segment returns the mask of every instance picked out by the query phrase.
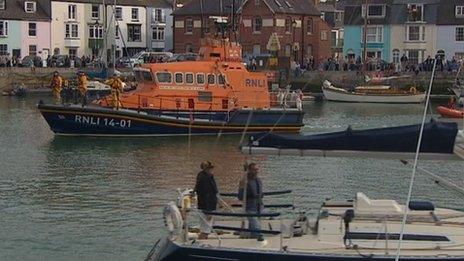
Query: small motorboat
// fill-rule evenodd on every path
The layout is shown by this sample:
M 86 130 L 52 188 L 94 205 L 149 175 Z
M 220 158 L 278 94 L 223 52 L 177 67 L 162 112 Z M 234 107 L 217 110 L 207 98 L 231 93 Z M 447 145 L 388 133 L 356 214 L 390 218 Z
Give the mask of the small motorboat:
M 464 116 L 464 111 L 463 109 L 449 108 L 445 106 L 439 106 L 437 107 L 437 111 L 442 117 L 449 118 L 463 118 Z
M 199 219 L 199 210 L 190 206 L 194 197 L 191 190 L 179 193 L 176 203 L 172 202 L 166 205 L 164 213 L 165 223 L 169 231 L 169 235 L 158 240 L 146 259 L 151 261 L 158 260 L 309 260 L 325 261 L 358 260 L 394 260 L 401 237 L 401 260 L 415 261 L 422 260 L 447 261 L 464 260 L 464 212 L 445 208 L 436 208 L 431 201 L 411 201 L 407 207 L 393 200 L 372 199 L 362 193 L 357 193 L 354 200 L 340 201 L 328 200 L 323 203 L 315 217 L 296 212 L 290 203 L 290 211 L 285 211 L 287 206 L 270 205 L 269 209 L 281 209 L 281 211 L 256 214 L 261 220 L 261 230 L 251 230 L 243 227 L 244 218 L 251 215 L 231 209 L 221 212 L 215 211 L 206 213 L 215 217 L 212 233 L 207 239 L 198 239 L 199 229 L 194 223 Z M 264 241 L 249 236 L 250 231 L 264 235 Z M 403 214 L 409 212 L 403 234 L 401 228 Z M 235 196 L 234 192 L 221 196 Z M 275 194 L 270 191 L 263 196 Z
M 415 87 L 412 87 L 406 91 L 387 85 L 363 86 L 354 87 L 354 90 L 348 90 L 333 86 L 332 83 L 326 80 L 323 83 L 322 91 L 326 99 L 330 101 L 348 102 L 371 103 L 420 103 L 425 100 L 426 94 L 418 91 Z

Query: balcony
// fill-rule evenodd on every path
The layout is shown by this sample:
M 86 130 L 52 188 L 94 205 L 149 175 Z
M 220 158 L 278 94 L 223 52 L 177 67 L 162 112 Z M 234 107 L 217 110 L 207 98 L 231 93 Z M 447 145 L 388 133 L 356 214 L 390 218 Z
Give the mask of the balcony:
M 76 48 L 80 47 L 80 39 L 78 38 L 65 38 L 64 42 L 64 46 L 69 48 L 69 47 L 73 48 L 71 47 L 78 47 Z

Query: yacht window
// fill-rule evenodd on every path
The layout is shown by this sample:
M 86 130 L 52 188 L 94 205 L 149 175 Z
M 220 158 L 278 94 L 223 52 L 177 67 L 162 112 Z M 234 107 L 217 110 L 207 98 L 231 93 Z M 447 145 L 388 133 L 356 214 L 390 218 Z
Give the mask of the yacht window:
M 175 76 L 175 83 L 180 84 L 184 83 L 183 82 L 183 74 L 181 73 L 176 73 Z
M 203 74 L 196 74 L 196 80 L 197 84 L 201 84 L 201 85 L 205 83 L 205 75 Z
M 141 71 L 140 74 L 141 74 L 141 78 L 145 81 L 147 81 L 152 82 L 153 80 L 151 72 L 145 71 Z
M 191 73 L 187 73 L 185 77 L 185 80 L 187 84 L 193 84 L 194 78 L 193 79 L 193 74 Z
M 215 83 L 215 75 L 213 74 L 208 74 L 208 84 L 210 85 L 214 85 Z
M 225 85 L 225 76 L 221 74 L 222 75 L 218 75 L 218 84 L 221 85 Z
M 171 83 L 172 81 L 172 77 L 171 73 L 165 72 L 159 72 L 155 74 L 157 75 L 156 76 L 159 83 Z

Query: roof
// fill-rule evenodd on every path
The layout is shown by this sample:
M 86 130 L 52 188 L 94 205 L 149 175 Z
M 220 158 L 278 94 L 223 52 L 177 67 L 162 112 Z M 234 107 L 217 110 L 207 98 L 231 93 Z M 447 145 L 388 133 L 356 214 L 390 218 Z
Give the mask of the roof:
M 25 12 L 24 8 L 24 4 L 27 0 L 10 0 L 6 2 L 6 7 L 4 10 L 0 10 L 0 19 L 11 20 L 16 20 L 39 21 L 51 21 L 51 8 L 49 0 L 35 0 L 36 4 L 36 12 L 30 13 Z
M 171 4 L 166 0 L 116 0 L 116 5 L 125 6 L 137 6 L 152 7 L 156 7 L 171 8 Z M 102 0 L 52 0 L 52 2 L 68 2 L 81 3 L 98 4 L 102 4 Z M 113 4 L 113 0 L 107 0 L 107 5 L 111 5 Z
M 335 12 L 336 10 L 334 5 L 329 3 L 320 3 L 317 5 L 317 9 L 322 12 Z
M 191 0 L 182 7 L 174 11 L 172 15 L 198 15 L 202 14 L 209 15 L 215 15 L 226 14 L 230 13 L 230 9 L 234 1 L 237 9 L 240 7 L 241 0 L 226 0 L 222 0 L 222 13 L 220 6 L 221 1 L 217 0 Z M 300 14 L 320 16 L 319 10 L 312 4 L 311 0 L 261 0 L 266 4 L 273 13 Z M 243 7 L 250 1 L 246 0 L 243 3 Z M 203 11 L 202 13 L 201 7 L 203 7 Z

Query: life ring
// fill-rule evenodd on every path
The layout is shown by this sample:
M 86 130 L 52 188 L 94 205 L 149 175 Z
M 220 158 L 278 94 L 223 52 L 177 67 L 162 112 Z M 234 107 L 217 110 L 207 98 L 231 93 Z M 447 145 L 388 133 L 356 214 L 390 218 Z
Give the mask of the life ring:
M 417 89 L 415 87 L 411 87 L 409 90 L 410 93 L 416 94 L 417 93 Z
M 180 235 L 182 230 L 183 224 L 182 216 L 179 209 L 174 202 L 169 202 L 164 208 L 163 215 L 165 224 L 171 234 L 178 235 Z

